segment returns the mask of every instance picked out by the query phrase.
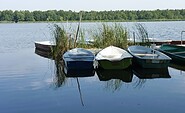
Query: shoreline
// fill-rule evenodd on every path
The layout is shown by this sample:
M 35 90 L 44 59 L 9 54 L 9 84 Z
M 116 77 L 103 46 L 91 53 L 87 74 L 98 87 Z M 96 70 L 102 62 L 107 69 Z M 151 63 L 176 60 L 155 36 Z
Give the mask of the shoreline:
M 166 19 L 162 20 L 164 19 L 158 19 L 160 20 L 153 19 L 155 20 L 132 20 L 134 21 L 128 20 L 92 20 L 88 21 L 90 20 L 84 20 L 80 22 L 83 23 L 90 22 L 88 23 L 95 22 L 166 22 L 181 21 L 185 21 L 183 18 L 182 20 L 176 19 Z M 80 21 L 20 21 L 16 23 L 64 23 L 68 22 L 73 23 L 78 22 Z M 2 23 L 15 23 L 17 22 L 11 21 L 0 21 L 0 25 Z

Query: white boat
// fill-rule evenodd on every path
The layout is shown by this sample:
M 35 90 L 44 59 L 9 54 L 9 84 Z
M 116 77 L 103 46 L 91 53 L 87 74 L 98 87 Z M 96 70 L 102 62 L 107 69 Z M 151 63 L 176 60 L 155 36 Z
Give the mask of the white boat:
M 56 44 L 54 42 L 50 41 L 35 41 L 35 48 L 41 50 L 49 52 L 51 52 L 52 48 L 56 46 Z
M 93 53 L 91 51 L 81 48 L 76 48 L 72 49 L 64 53 L 63 57 L 64 63 L 67 69 L 91 69 L 93 68 L 94 70 L 94 57 L 95 57 Z
M 124 69 L 129 67 L 132 63 L 132 55 L 131 55 L 125 50 L 114 46 L 110 46 L 108 47 L 107 47 L 102 50 L 96 55 L 95 60 L 97 61 L 98 65 L 98 67 L 102 67 L 104 69 Z

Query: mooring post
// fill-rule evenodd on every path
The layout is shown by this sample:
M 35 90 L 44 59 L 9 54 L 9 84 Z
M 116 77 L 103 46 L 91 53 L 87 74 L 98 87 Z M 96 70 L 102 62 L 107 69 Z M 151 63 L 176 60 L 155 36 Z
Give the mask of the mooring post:
M 135 32 L 133 32 L 134 44 L 135 46 Z
M 182 31 L 181 32 L 181 44 L 182 46 L 183 42 L 182 38 L 183 32 L 185 32 L 185 31 Z

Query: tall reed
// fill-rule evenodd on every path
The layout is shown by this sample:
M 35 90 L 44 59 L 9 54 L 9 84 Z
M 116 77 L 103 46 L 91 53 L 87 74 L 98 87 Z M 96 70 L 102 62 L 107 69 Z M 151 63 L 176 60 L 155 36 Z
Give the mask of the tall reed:
M 64 64 L 63 66 L 62 56 L 70 47 L 69 43 L 70 41 L 68 37 L 68 35 L 64 28 L 65 27 L 60 27 L 59 25 L 55 24 L 54 23 L 54 28 L 53 33 L 54 37 L 54 41 L 56 44 L 57 45 L 53 47 L 51 53 L 52 51 L 53 60 L 54 58 L 55 67 L 54 69 L 55 73 L 54 73 L 56 78 L 55 79 L 55 83 L 56 87 L 59 87 L 65 83 L 66 78 L 64 74 L 63 68 Z
M 140 23 L 136 23 L 135 25 L 136 29 L 136 33 L 137 37 L 142 41 L 138 44 L 146 46 L 150 46 L 150 41 L 148 36 L 148 32 L 144 26 Z
M 111 45 L 118 46 L 116 47 L 126 48 L 128 44 L 127 42 L 128 34 L 127 30 L 120 24 L 115 23 L 114 25 L 108 25 L 103 23 L 102 26 L 103 27 L 98 30 L 100 31 L 95 32 L 93 36 L 94 38 L 94 47 L 103 48 L 104 48 Z
M 54 23 L 54 28 L 53 33 L 54 37 L 54 41 L 56 44 L 56 45 L 52 50 L 52 54 L 55 60 L 61 60 L 61 58 L 64 52 L 66 52 L 70 47 L 70 42 L 69 44 L 70 38 L 69 40 L 68 35 L 64 28 L 65 27 L 60 27 L 59 25 L 55 24 Z

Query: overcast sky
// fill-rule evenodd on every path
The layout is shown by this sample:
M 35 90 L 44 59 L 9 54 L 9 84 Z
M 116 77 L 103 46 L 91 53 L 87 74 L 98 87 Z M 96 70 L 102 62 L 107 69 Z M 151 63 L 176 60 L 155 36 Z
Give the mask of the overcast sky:
M 81 10 L 86 11 L 92 11 L 90 10 L 99 11 L 103 11 L 108 10 L 106 11 L 113 10 L 147 10 L 166 9 L 185 9 L 185 0 L 0 0 L 0 10 L 29 10 L 31 11 L 40 10 L 44 11 L 49 10 L 62 10 L 69 11 L 67 10 L 77 11 L 77 12 Z

